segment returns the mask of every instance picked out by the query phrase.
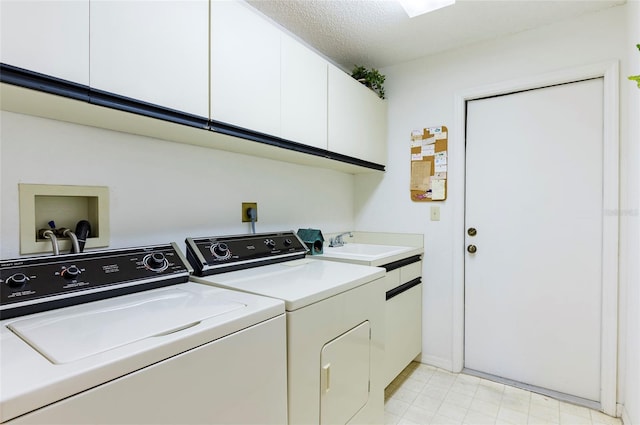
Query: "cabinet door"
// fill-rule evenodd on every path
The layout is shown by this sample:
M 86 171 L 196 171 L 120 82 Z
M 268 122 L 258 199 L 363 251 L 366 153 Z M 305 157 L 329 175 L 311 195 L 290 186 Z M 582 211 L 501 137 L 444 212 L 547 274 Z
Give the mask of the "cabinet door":
M 386 301 L 385 310 L 386 317 L 385 326 L 385 355 L 384 384 L 386 388 L 402 371 L 422 350 L 422 283 Z
M 281 104 L 282 122 L 282 137 L 286 139 L 327 150 L 327 62 L 317 54 L 289 36 L 282 34 L 281 55 L 281 74 L 282 96 Z
M 90 87 L 204 117 L 208 117 L 208 0 L 176 0 L 156 1 L 152 0 L 118 1 L 95 0 L 91 2 L 91 26 Z
M 328 144 L 329 150 L 338 153 L 380 164 L 385 164 L 387 152 L 386 144 L 387 130 L 386 102 L 378 97 L 375 93 L 334 66 L 329 65 L 328 78 Z
M 85 85 L 89 85 L 89 0 L 65 0 L 43 1 L 21 0 L 0 0 L 0 62 Z
M 271 23 L 243 2 L 233 1 L 211 1 L 211 119 L 271 135 L 280 136 L 280 31 Z
M 370 359 L 370 323 L 366 321 L 326 344 L 323 348 L 321 354 L 321 405 L 320 424 L 346 424 L 367 402 L 369 395 Z

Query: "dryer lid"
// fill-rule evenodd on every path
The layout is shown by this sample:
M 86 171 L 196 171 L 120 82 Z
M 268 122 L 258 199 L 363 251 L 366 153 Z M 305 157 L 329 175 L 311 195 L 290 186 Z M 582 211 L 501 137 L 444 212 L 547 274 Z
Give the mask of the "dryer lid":
M 18 336 L 54 364 L 62 364 L 72 362 L 144 339 L 170 334 L 196 325 L 203 320 L 239 309 L 247 307 L 245 304 L 198 295 L 178 288 L 172 287 L 159 292 L 129 295 L 124 303 L 122 299 L 116 298 L 67 308 L 49 312 L 35 317 L 15 321 L 7 325 Z

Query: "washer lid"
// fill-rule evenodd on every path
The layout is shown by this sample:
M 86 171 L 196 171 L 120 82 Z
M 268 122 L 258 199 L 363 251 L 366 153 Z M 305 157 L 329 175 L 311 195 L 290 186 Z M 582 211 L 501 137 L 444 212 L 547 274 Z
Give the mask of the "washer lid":
M 7 325 L 12 331 L 50 361 L 56 364 L 70 363 L 84 358 L 141 340 L 170 334 L 196 325 L 203 320 L 239 309 L 247 307 L 246 304 L 225 300 L 216 300 L 176 288 L 171 288 L 152 295 L 148 292 L 130 295 L 125 299 L 116 299 L 110 303 L 105 300 L 98 309 L 95 303 L 86 304 L 70 310 L 65 309 L 47 315 L 14 321 Z

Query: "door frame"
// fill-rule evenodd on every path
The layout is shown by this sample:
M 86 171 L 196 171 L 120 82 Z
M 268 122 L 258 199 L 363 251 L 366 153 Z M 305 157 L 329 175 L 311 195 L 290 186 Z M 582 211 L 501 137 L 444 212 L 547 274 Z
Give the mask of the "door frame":
M 603 106 L 604 110 L 603 125 L 603 228 L 602 255 L 602 287 L 601 383 L 600 402 L 603 413 L 615 416 L 617 399 L 618 315 L 618 260 L 619 221 L 619 61 L 609 61 L 537 75 L 526 76 L 518 79 L 472 88 L 456 93 L 454 97 L 454 122 L 450 137 L 449 155 L 451 164 L 456 164 L 450 170 L 450 195 L 453 201 L 453 269 L 452 368 L 455 373 L 461 371 L 464 366 L 464 294 L 465 228 L 466 112 L 466 101 L 477 99 L 593 78 L 603 77 Z

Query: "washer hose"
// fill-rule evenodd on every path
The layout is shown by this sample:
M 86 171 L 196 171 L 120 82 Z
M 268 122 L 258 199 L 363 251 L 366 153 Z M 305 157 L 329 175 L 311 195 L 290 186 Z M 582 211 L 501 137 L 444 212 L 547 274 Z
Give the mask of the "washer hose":
M 83 252 L 87 238 L 91 235 L 91 225 L 89 221 L 85 220 L 82 220 L 77 223 L 75 231 L 78 241 L 79 247 L 77 252 Z
M 75 233 L 70 230 L 71 229 L 63 228 L 65 229 L 61 229 L 62 233 L 63 236 L 67 237 L 71 240 L 72 246 L 70 253 L 78 253 L 80 252 L 79 241 Z
M 42 231 L 42 237 L 51 240 L 53 255 L 57 256 L 58 255 L 60 254 L 57 237 L 55 235 L 53 231 L 49 229 Z

